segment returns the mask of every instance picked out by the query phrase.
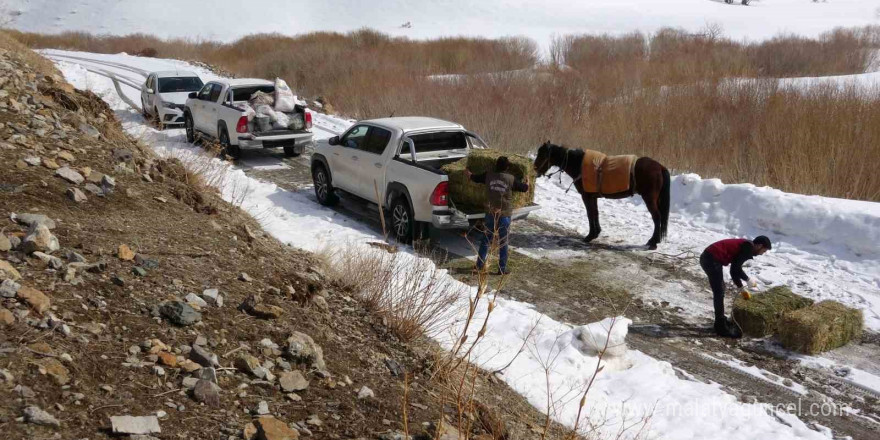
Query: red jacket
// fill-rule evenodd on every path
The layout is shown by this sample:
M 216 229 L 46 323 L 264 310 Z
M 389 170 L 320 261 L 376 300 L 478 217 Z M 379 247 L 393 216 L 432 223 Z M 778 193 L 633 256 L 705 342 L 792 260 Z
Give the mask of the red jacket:
M 725 239 L 712 244 L 705 250 L 713 256 L 716 261 L 725 266 L 731 264 L 739 252 L 743 243 L 749 241 L 745 239 Z

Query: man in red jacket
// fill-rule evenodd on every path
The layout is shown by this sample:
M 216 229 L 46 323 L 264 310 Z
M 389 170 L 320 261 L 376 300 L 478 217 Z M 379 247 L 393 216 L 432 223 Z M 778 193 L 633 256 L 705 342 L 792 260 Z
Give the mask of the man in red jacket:
M 722 266 L 730 265 L 730 275 L 735 285 L 741 289 L 743 296 L 748 299 L 750 295 L 744 287 L 742 282 L 748 282 L 749 278 L 742 269 L 742 264 L 756 256 L 764 254 L 768 250 L 772 249 L 772 244 L 767 236 L 758 236 L 754 240 L 740 239 L 727 239 L 716 242 L 707 247 L 700 257 L 700 265 L 708 277 L 713 294 L 715 314 L 714 330 L 719 336 L 738 338 L 742 336 L 742 332 L 740 328 L 726 318 L 724 311 L 724 287 Z

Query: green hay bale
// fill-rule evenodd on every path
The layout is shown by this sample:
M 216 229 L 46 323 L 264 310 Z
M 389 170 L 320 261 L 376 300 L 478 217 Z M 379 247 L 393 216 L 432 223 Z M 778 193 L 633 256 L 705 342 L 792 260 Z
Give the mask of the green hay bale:
M 734 301 L 733 310 L 733 316 L 736 322 L 742 329 L 745 334 L 754 337 L 763 337 L 775 333 L 779 322 L 786 313 L 812 305 L 812 300 L 795 294 L 786 286 L 777 286 L 764 293 L 755 294 L 748 300 L 739 297 Z
M 467 212 L 480 212 L 484 210 L 487 202 L 485 185 L 473 183 L 467 177 L 465 173 L 467 167 L 473 174 L 478 174 L 493 170 L 497 158 L 505 154 L 511 162 L 508 171 L 518 179 L 528 182 L 530 191 L 523 193 L 513 192 L 512 202 L 514 209 L 532 205 L 534 198 L 536 176 L 531 161 L 523 156 L 507 154 L 492 149 L 478 149 L 471 150 L 467 158 L 445 165 L 441 169 L 448 174 L 450 198 L 457 209 Z
M 812 306 L 791 312 L 785 315 L 779 324 L 778 335 L 780 341 L 786 348 L 808 354 L 816 354 L 842 346 L 861 335 L 863 324 L 863 317 L 860 310 L 847 307 L 835 301 L 822 301 Z

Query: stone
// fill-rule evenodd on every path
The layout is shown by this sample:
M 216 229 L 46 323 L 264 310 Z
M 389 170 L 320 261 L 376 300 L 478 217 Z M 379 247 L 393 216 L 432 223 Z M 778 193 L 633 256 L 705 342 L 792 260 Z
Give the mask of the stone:
M 103 197 L 105 195 L 103 189 L 92 183 L 87 183 L 84 187 L 85 190 L 90 193 L 94 195 L 99 197 Z
M 8 237 L 4 234 L 0 233 L 0 252 L 6 252 L 11 250 L 12 248 L 12 244 Z
M 202 299 L 208 304 L 212 305 L 216 307 L 222 307 L 223 303 L 223 296 L 220 294 L 218 289 L 205 289 L 202 294 Z
M 32 424 L 55 427 L 56 428 L 60 427 L 60 422 L 52 415 L 38 407 L 34 406 L 27 406 L 23 412 L 25 421 Z
M 104 174 L 96 171 L 89 172 L 86 176 L 87 181 L 94 184 L 101 184 L 104 176 Z
M 193 389 L 196 385 L 201 379 L 193 377 L 185 377 L 182 382 L 182 386 L 186 388 L 187 389 Z
M 15 318 L 12 312 L 4 308 L 0 308 L 0 325 L 9 326 L 15 323 Z
M 112 154 L 114 161 L 119 162 L 129 162 L 133 160 L 133 155 L 129 150 L 125 149 L 113 149 Z
M 265 415 L 270 413 L 269 407 L 267 402 L 265 401 L 260 401 L 256 407 L 254 408 L 253 412 L 259 415 Z
M 26 213 L 22 214 L 12 214 L 11 219 L 19 224 L 33 228 L 40 224 L 44 225 L 51 230 L 55 228 L 56 226 L 55 222 L 47 216 L 42 214 L 35 214 Z
M 246 353 L 241 353 L 234 362 L 235 368 L 244 373 L 252 375 L 261 379 L 265 377 L 265 370 L 261 366 L 259 360 L 255 357 Z
M 147 276 L 147 271 L 143 268 L 139 266 L 134 266 L 132 269 L 132 273 L 136 276 L 142 277 Z
M 253 280 L 247 273 L 243 272 L 241 272 L 238 278 L 241 281 L 247 282 L 251 282 Z
M 166 351 L 162 351 L 157 353 L 158 358 L 160 363 L 166 366 L 171 367 L 177 367 L 178 363 L 177 358 L 174 354 Z
M 211 381 L 209 382 L 217 383 L 217 373 L 215 368 L 211 367 L 205 367 L 200 370 L 200 375 L 201 379 Z
M 47 310 L 48 310 L 51 305 L 51 300 L 44 294 L 40 291 L 27 286 L 21 286 L 17 293 L 18 298 L 26 303 L 37 312 L 41 314 Z
M 32 399 L 36 397 L 36 393 L 29 387 L 20 384 L 13 387 L 13 391 L 21 397 L 25 399 Z
M 264 319 L 276 319 L 280 317 L 284 314 L 284 310 L 280 307 L 273 305 L 262 304 L 258 304 L 250 310 L 250 314 L 256 317 Z
M 375 397 L 375 393 L 369 388 L 365 386 L 364 386 L 359 390 L 357 395 L 358 399 L 364 399 L 373 398 Z
M 111 416 L 111 426 L 113 434 L 145 434 L 162 433 L 157 416 Z
M 60 258 L 46 254 L 42 252 L 37 251 L 32 253 L 32 257 L 33 256 L 39 259 L 53 269 L 58 270 L 62 269 L 63 265 L 63 262 Z
M 28 164 L 25 161 L 21 160 L 17 160 L 15 163 L 16 168 L 22 170 L 28 168 Z
M 86 261 L 84 257 L 80 254 L 72 251 L 68 251 L 65 256 L 68 260 L 68 261 L 78 263 L 83 263 Z
M 161 377 L 165 376 L 165 369 L 160 366 L 155 366 L 155 364 L 152 368 L 153 373 L 158 376 Z
M 53 159 L 49 158 L 47 158 L 42 161 L 43 166 L 51 170 L 57 170 L 62 167 Z
M 189 373 L 200 370 L 202 367 L 201 365 L 188 359 L 183 360 L 178 363 L 180 368 Z
M 404 372 L 402 368 L 398 362 L 387 357 L 384 361 L 389 371 L 393 376 L 397 377 L 402 376 Z
M 201 379 L 198 380 L 193 389 L 193 396 L 195 400 L 208 406 L 220 406 L 220 395 L 219 397 L 220 387 L 211 381 Z
M 299 432 L 296 430 L 291 428 L 283 422 L 271 416 L 262 416 L 264 417 L 259 417 L 253 422 L 257 429 L 256 438 L 259 440 L 297 440 L 299 437 Z
M 198 345 L 203 346 L 208 344 L 208 341 L 206 337 L 202 335 L 198 335 L 193 343 L 194 345 Z
M 61 362 L 54 358 L 46 358 L 36 362 L 41 374 L 49 375 L 57 385 L 65 385 L 70 382 L 70 376 L 69 371 Z
M 311 298 L 312 304 L 319 310 L 322 312 L 329 312 L 329 305 L 325 298 L 321 296 L 315 296 Z
M 163 304 L 160 308 L 160 314 L 172 323 L 176 325 L 185 326 L 192 325 L 202 320 L 201 314 L 186 303 L 179 301 L 171 301 Z
M 297 402 L 302 401 L 302 397 L 295 393 L 289 393 L 285 395 L 286 398 L 294 402 Z
M 100 138 L 100 132 L 94 127 L 85 123 L 79 124 L 79 130 L 83 133 L 89 137 L 94 138 Z
M 159 267 L 159 263 L 158 260 L 148 258 L 141 254 L 136 254 L 134 260 L 137 265 L 141 266 L 146 269 L 149 270 L 155 269 Z
M 77 203 L 82 203 L 88 200 L 86 196 L 82 191 L 74 187 L 70 187 L 66 192 L 67 197 L 71 200 Z
M 103 175 L 102 179 L 101 180 L 101 184 L 103 188 L 115 188 L 116 184 L 115 179 L 112 177 L 108 175 Z
M 60 151 L 57 155 L 56 157 L 68 162 L 75 162 L 76 158 L 70 153 L 66 151 Z
M 310 336 L 300 332 L 294 331 L 287 340 L 287 345 L 284 354 L 285 357 L 297 363 L 308 365 L 320 371 L 326 371 L 326 366 L 323 357 L 323 352 L 320 346 L 316 344 Z
M 47 253 L 52 253 L 60 248 L 60 244 L 57 238 L 51 233 L 49 228 L 44 224 L 39 224 L 35 227 L 31 227 L 31 228 L 23 241 L 20 249 L 27 254 L 30 254 L 36 251 L 39 251 Z
M 194 293 L 188 293 L 184 299 L 191 305 L 195 305 L 201 308 L 207 307 L 208 303 L 200 297 Z
M 43 163 L 40 157 L 27 157 L 22 160 L 29 165 L 34 166 L 39 166 Z
M 189 358 L 203 367 L 219 367 L 220 365 L 217 356 L 204 347 L 199 345 L 192 345 L 191 350 L 189 354 Z
M 282 372 L 279 376 L 279 383 L 283 391 L 287 393 L 297 391 L 301 391 L 307 389 L 309 386 L 309 381 L 303 376 L 301 372 L 294 370 L 296 371 Z
M 251 422 L 244 426 L 242 434 L 245 440 L 256 440 L 257 430 L 256 425 L 252 422 Z M 232 440 L 231 436 L 229 440 Z
M 323 423 L 320 419 L 317 414 L 313 414 L 306 420 L 306 424 L 318 427 L 323 425 Z
M 66 166 L 56 169 L 55 175 L 73 184 L 77 185 L 83 182 L 85 179 L 80 173 Z
M 119 245 L 117 252 L 117 256 L 120 260 L 127 261 L 132 261 L 135 257 L 135 253 L 131 250 L 129 246 L 125 244 L 121 244 L 123 245 Z
M 118 286 L 122 287 L 125 286 L 125 279 L 118 275 L 114 275 L 111 277 L 111 281 Z
M 21 279 L 20 273 L 8 262 L 4 260 L 0 260 L 0 278 L 13 282 Z M 5 294 L 4 292 L 4 297 L 9 297 Z M 6 290 L 3 291 L 6 292 Z

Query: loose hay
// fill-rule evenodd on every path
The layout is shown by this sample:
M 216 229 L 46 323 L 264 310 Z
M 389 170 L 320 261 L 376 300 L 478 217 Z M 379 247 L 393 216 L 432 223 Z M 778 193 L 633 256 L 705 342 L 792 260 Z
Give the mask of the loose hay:
M 477 174 L 493 170 L 497 158 L 506 154 L 510 161 L 509 173 L 529 184 L 529 191 L 524 193 L 513 192 L 512 203 L 514 209 L 521 208 L 532 204 L 534 197 L 536 175 L 533 169 L 531 160 L 523 156 L 507 154 L 492 149 L 472 149 L 467 158 L 443 166 L 442 170 L 446 172 L 449 178 L 449 188 L 450 198 L 457 209 L 467 212 L 479 212 L 485 209 L 487 198 L 485 185 L 473 183 L 466 177 L 465 168 L 469 169 L 472 173 Z
M 813 300 L 794 294 L 788 287 L 778 286 L 760 294 L 754 294 L 749 301 L 739 297 L 734 301 L 733 316 L 745 334 L 754 337 L 763 337 L 775 333 L 779 322 L 786 313 L 812 305 Z
M 835 301 L 823 301 L 814 305 L 786 314 L 779 323 L 778 334 L 780 341 L 786 348 L 808 354 L 816 354 L 842 346 L 861 335 L 863 324 L 863 317 L 860 310 L 847 307 Z

